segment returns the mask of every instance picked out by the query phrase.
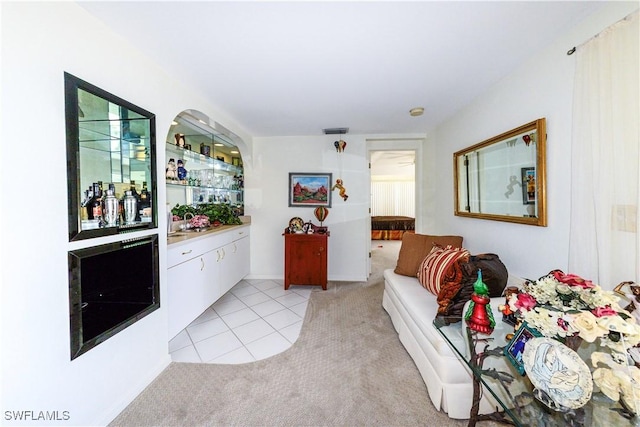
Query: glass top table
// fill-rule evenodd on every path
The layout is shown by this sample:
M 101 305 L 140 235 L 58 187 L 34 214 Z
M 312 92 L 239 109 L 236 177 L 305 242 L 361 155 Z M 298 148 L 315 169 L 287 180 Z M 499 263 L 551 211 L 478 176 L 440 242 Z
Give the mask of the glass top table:
M 501 320 L 502 314 L 496 313 L 496 327 L 490 335 L 482 334 L 471 330 L 457 318 L 438 318 L 432 323 L 449 345 L 473 373 L 474 387 L 473 405 L 470 412 L 469 426 L 474 426 L 478 421 L 489 420 L 503 422 L 519 426 L 627 426 L 640 427 L 640 417 L 630 417 L 618 402 L 613 401 L 594 388 L 591 398 L 583 407 L 564 411 L 554 411 L 548 407 L 535 397 L 536 391 L 527 375 L 521 374 L 504 354 L 503 349 L 508 345 L 514 330 L 513 326 Z M 479 407 L 483 392 L 488 392 L 499 405 L 495 413 L 478 415 Z M 583 343 L 577 351 L 593 372 L 589 356 L 595 348 L 593 344 Z

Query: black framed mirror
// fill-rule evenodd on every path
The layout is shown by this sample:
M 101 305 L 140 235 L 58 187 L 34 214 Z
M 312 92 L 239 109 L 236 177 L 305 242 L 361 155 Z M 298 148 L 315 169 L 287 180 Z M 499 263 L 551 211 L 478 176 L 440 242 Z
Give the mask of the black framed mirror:
M 539 226 L 547 226 L 546 204 L 546 118 L 541 118 L 454 153 L 454 214 L 459 216 L 518 223 Z
M 157 200 L 155 115 L 68 73 L 65 73 L 65 106 L 68 176 L 68 210 L 69 240 L 73 241 L 147 228 L 157 228 Z

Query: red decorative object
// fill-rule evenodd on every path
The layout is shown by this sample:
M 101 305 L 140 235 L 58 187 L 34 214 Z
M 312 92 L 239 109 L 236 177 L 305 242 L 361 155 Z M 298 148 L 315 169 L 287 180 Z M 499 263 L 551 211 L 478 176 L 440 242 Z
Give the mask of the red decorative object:
M 471 298 L 474 304 L 471 316 L 466 320 L 469 327 L 471 329 L 481 333 L 489 334 L 493 331 L 493 327 L 491 325 L 491 321 L 488 315 L 486 308 L 490 301 L 490 299 L 474 293 Z
M 474 291 L 471 297 L 471 302 L 465 315 L 465 319 L 469 328 L 475 331 L 486 334 L 490 334 L 493 330 L 495 326 L 495 321 L 489 304 L 490 300 L 488 293 L 488 287 L 482 280 L 482 274 L 480 269 L 478 272 L 478 277 L 474 285 Z

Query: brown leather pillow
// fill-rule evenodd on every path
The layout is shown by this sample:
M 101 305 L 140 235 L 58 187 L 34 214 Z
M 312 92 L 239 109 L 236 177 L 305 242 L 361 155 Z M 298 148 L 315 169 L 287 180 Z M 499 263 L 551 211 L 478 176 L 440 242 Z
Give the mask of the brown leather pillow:
M 402 238 L 402 242 L 398 257 L 397 264 L 394 271 L 396 274 L 408 276 L 412 277 L 416 277 L 421 263 L 430 252 L 434 244 L 444 247 L 450 246 L 453 248 L 461 248 L 463 239 L 461 236 L 436 236 L 413 233 L 405 233 Z

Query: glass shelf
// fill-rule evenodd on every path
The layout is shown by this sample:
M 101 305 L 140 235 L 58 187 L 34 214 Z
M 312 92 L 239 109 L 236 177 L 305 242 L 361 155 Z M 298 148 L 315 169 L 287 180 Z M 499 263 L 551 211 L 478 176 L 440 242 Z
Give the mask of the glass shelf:
M 165 177 L 167 184 L 167 200 L 170 205 L 183 204 L 194 205 L 202 203 L 225 203 L 242 206 L 244 202 L 242 159 L 232 134 L 222 134 L 217 124 L 212 125 L 206 124 L 209 120 L 202 114 L 189 110 L 181 113 L 175 118 L 166 138 L 166 170 Z
M 239 193 L 243 191 L 242 189 L 232 189 L 228 188 L 198 185 L 182 184 L 178 182 L 166 181 L 167 185 L 170 186 L 185 188 L 206 189 L 216 191 L 225 191 L 230 192 Z
M 176 161 L 182 159 L 185 163 L 185 167 L 188 169 L 186 165 L 193 164 L 197 165 L 195 169 L 213 169 L 217 172 L 228 172 L 238 176 L 244 172 L 242 166 L 234 165 L 200 153 L 192 150 L 183 148 L 169 142 L 167 142 L 167 160 L 173 157 Z

